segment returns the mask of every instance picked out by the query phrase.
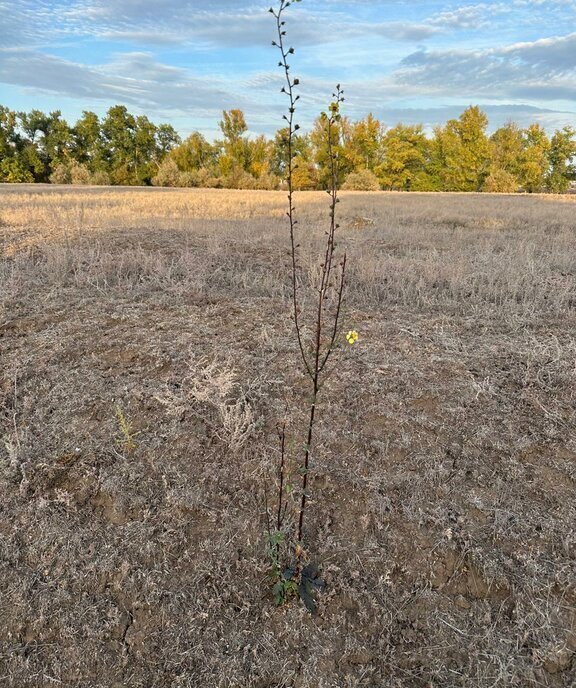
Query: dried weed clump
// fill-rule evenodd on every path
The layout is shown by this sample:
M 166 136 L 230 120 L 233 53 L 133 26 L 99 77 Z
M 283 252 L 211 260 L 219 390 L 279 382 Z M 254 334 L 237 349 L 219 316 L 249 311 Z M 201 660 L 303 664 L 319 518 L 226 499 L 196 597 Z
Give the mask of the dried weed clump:
M 576 374 L 576 230 L 573 205 L 560 199 L 520 196 L 341 193 L 341 242 L 350 266 L 344 331 L 358 326 L 362 342 L 327 381 L 315 442 L 313 490 L 305 539 L 322 565 L 326 586 L 315 618 L 299 605 L 273 607 L 268 586 L 269 563 L 262 554 L 261 487 L 277 444 L 270 440 L 287 405 L 296 411 L 288 420 L 287 436 L 306 422 L 307 409 L 297 403 L 306 388 L 304 375 L 286 364 L 300 352 L 293 336 L 290 264 L 285 248 L 285 194 L 250 192 L 14 188 L 1 186 L 0 293 L 0 684 L 9 688 L 171 686 L 340 688 L 345 686 L 406 688 L 492 686 L 573 688 L 576 663 L 576 437 L 574 433 Z M 315 257 L 324 240 L 326 194 L 304 193 L 294 196 L 307 231 L 300 246 L 302 285 L 313 285 Z M 137 447 L 129 453 L 118 451 L 118 405 L 136 434 Z M 223 418 L 239 403 L 228 428 L 253 428 L 233 451 Z M 174 201 L 180 218 L 164 212 Z
M 215 435 L 220 438 L 234 455 L 240 452 L 245 446 L 257 427 L 258 420 L 251 406 L 246 394 L 241 391 L 237 373 L 229 364 L 212 361 L 195 368 L 191 379 L 190 392 L 192 399 L 201 404 L 213 407 L 217 415 L 217 421 L 214 428 Z

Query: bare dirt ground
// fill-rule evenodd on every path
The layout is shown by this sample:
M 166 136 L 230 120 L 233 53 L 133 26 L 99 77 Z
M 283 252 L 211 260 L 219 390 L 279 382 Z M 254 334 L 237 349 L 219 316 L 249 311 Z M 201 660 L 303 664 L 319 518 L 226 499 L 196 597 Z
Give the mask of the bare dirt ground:
M 551 198 L 475 195 L 344 194 L 341 205 L 342 243 L 349 250 L 350 286 L 342 328 L 359 330 L 359 345 L 341 349 L 323 399 L 314 456 L 313 500 L 305 538 L 328 583 L 313 617 L 297 601 L 278 609 L 272 601 L 264 543 L 263 487 L 277 460 L 276 425 L 290 408 L 291 447 L 298 447 L 304 388 L 290 317 L 284 194 L 260 192 L 71 189 L 2 186 L 0 196 L 0 685 L 12 688 L 66 686 L 82 688 L 289 688 L 574 687 L 576 678 L 576 204 Z M 313 274 L 312 259 L 327 218 L 326 194 L 300 194 L 304 285 Z M 132 449 L 119 428 L 118 407 L 134 433 Z

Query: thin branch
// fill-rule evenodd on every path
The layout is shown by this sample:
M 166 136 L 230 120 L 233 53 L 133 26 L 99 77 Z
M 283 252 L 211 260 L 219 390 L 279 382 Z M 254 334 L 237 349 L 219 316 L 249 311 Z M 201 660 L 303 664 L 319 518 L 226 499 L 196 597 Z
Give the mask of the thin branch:
M 346 282 L 345 281 L 347 256 L 344 254 L 341 267 L 341 274 L 338 292 L 338 297 L 336 311 L 334 317 L 334 325 L 331 339 L 324 357 L 320 366 L 320 373 L 323 371 L 334 349 L 336 337 L 337 336 L 345 287 Z
M 290 4 L 289 0 L 281 0 L 278 12 L 271 11 L 276 18 L 278 41 L 273 43 L 279 50 L 281 54 L 279 66 L 283 68 L 287 85 L 281 91 L 288 96 L 289 102 L 288 115 L 283 115 L 288 124 L 288 168 L 287 172 L 288 194 L 288 213 L 290 233 L 292 280 L 292 295 L 293 315 L 299 348 L 304 365 L 309 376 L 313 376 L 312 370 L 305 351 L 302 334 L 302 330 L 299 319 L 297 266 L 297 249 L 295 231 L 297 221 L 295 217 L 293 178 L 294 166 L 294 136 L 299 127 L 294 121 L 297 98 L 294 92 L 295 87 L 299 84 L 299 80 L 290 78 L 290 67 L 287 58 L 296 51 L 291 47 L 286 51 L 284 40 L 286 33 L 284 29 L 283 13 Z
M 279 494 L 278 498 L 277 517 L 277 530 L 281 532 L 283 524 L 283 497 L 285 473 L 285 451 L 286 429 L 286 423 L 284 422 L 282 427 L 280 439 L 281 439 L 281 453 L 279 469 L 278 484 L 278 490 Z

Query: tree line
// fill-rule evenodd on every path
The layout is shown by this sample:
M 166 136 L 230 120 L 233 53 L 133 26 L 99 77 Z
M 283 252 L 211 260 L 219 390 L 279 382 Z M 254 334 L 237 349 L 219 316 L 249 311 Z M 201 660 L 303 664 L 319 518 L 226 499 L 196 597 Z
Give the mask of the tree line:
M 224 111 L 219 126 L 222 137 L 212 142 L 196 131 L 183 141 L 171 124 L 156 125 L 145 116 L 133 116 L 124 105 L 115 105 L 102 118 L 87 110 L 72 127 L 59 112 L 16 112 L 0 105 L 0 182 L 32 182 L 82 184 L 145 185 L 250 189 L 281 189 L 287 158 L 287 130 L 279 130 L 273 138 L 250 135 L 243 111 L 236 109 Z M 325 113 L 317 118 L 310 132 L 295 137 L 293 144 L 296 155 L 293 182 L 297 190 L 327 189 L 330 183 L 329 154 L 330 146 L 338 159 L 339 181 L 344 189 L 358 190 L 530 192 L 565 193 L 576 180 L 576 130 L 568 125 L 550 135 L 537 122 L 523 129 L 511 121 L 488 135 L 488 117 L 479 107 L 473 106 L 427 135 L 423 126 L 399 124 L 389 129 L 371 114 L 356 122 L 344 117 L 332 131 L 332 141 L 328 140 Z

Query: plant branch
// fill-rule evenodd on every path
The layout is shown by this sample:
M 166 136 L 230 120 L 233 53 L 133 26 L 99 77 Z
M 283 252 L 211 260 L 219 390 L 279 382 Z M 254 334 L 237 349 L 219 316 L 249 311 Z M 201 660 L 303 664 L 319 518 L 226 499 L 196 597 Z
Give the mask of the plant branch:
M 289 99 L 288 115 L 283 116 L 288 125 L 288 136 L 287 140 L 288 152 L 287 172 L 288 194 L 288 210 L 287 215 L 289 219 L 291 254 L 292 298 L 293 316 L 300 353 L 306 370 L 311 378 L 313 373 L 305 351 L 299 315 L 300 311 L 298 304 L 298 266 L 297 261 L 296 226 L 298 222 L 295 216 L 293 175 L 294 169 L 294 138 L 300 125 L 294 123 L 296 107 L 296 103 L 299 99 L 294 90 L 299 84 L 299 80 L 291 77 L 288 56 L 295 53 L 294 47 L 285 48 L 285 40 L 286 33 L 284 26 L 283 14 L 287 7 L 291 4 L 289 0 L 281 0 L 277 13 L 271 7 L 270 11 L 276 19 L 278 42 L 274 41 L 273 45 L 279 49 L 281 56 L 279 66 L 284 70 L 286 85 L 282 89 Z

